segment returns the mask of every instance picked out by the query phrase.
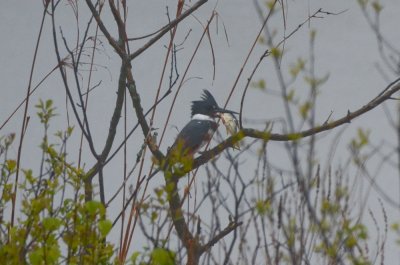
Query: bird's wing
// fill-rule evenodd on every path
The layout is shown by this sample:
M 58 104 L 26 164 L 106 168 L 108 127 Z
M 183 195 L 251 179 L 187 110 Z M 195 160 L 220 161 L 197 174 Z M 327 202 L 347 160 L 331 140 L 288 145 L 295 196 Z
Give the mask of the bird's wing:
M 201 147 L 204 140 L 206 140 L 210 130 L 214 130 L 212 121 L 204 120 L 192 120 L 186 125 L 178 135 L 172 148 L 176 148 L 177 146 L 182 145 L 180 147 L 183 152 L 195 153 Z

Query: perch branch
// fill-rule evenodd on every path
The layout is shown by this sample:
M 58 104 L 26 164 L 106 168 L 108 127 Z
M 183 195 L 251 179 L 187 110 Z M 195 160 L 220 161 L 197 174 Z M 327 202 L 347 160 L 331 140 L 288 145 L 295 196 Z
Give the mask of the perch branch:
M 233 147 L 237 142 L 246 137 L 261 139 L 265 141 L 294 141 L 336 128 L 344 124 L 350 123 L 354 119 L 373 109 L 387 100 L 393 99 L 392 95 L 400 90 L 400 77 L 387 86 L 379 95 L 357 110 L 352 112 L 348 111 L 344 117 L 331 122 L 324 122 L 323 125 L 314 127 L 300 132 L 287 134 L 277 134 L 266 131 L 262 131 L 250 128 L 244 128 L 234 135 L 225 140 L 215 147 L 205 152 L 199 157 L 195 159 L 192 170 L 204 164 L 212 158 L 220 154 L 224 150 L 229 147 Z

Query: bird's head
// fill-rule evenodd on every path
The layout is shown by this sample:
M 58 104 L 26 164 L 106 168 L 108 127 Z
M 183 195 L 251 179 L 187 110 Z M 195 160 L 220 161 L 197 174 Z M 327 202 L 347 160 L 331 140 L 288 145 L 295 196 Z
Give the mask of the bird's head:
M 216 101 L 212 95 L 208 90 L 204 90 L 201 99 L 202 100 L 192 101 L 191 113 L 192 117 L 197 114 L 200 114 L 208 116 L 212 118 L 216 118 L 221 116 L 220 115 L 223 113 L 227 113 L 238 114 L 238 113 L 233 111 L 224 109 L 219 107 Z

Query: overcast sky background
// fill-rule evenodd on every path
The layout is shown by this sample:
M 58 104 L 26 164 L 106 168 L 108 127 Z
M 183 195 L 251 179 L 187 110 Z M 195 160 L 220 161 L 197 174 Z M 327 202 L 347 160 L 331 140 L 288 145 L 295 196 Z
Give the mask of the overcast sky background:
M 285 69 L 299 57 L 309 58 L 309 31 L 315 29 L 317 33 L 315 51 L 317 76 L 329 75 L 329 80 L 322 88 L 317 108 L 317 120 L 321 123 L 333 112 L 331 119 L 341 118 L 349 110 L 355 110 L 377 95 L 395 77 L 388 74 L 390 80 L 385 80 L 377 69 L 376 64 L 380 62 L 375 36 L 367 25 L 356 0 L 323 0 L 295 1 L 289 0 L 287 14 L 287 33 L 291 31 L 319 8 L 332 13 L 346 11 L 338 15 L 312 20 L 286 42 L 286 52 L 281 69 Z M 198 99 L 202 89 L 210 89 L 219 103 L 223 105 L 253 41 L 260 27 L 260 22 L 252 2 L 248 0 L 220 0 L 216 9 L 220 17 L 219 24 L 211 27 L 216 58 L 216 78 L 212 80 L 211 54 L 208 44 L 204 42 L 187 77 L 194 77 L 183 87 L 170 124 L 181 128 L 190 118 L 189 109 L 190 101 Z M 33 54 L 42 12 L 41 1 L 24 1 L 2 0 L 0 4 L 0 33 L 2 37 L 0 44 L 0 124 L 6 119 L 25 96 Z M 103 38 L 103 42 L 106 52 L 98 57 L 98 63 L 107 67 L 98 67 L 97 81 L 102 80 L 101 86 L 94 91 L 89 103 L 91 108 L 89 114 L 98 149 L 102 148 L 114 104 L 119 65 L 118 59 Z M 50 124 L 53 130 L 65 129 L 65 104 L 64 89 L 57 70 L 30 99 L 29 115 L 33 118 L 28 129 L 24 149 L 29 150 L 22 159 L 22 168 L 38 167 L 35 157 L 43 129 L 38 125 L 34 107 L 39 99 L 53 99 L 60 115 Z M 135 78 L 146 110 L 151 104 L 158 84 L 168 38 L 164 38 L 161 42 L 148 50 L 133 63 Z M 166 5 L 173 15 L 175 11 L 175 1 L 158 0 L 132 1 L 128 23 L 131 36 L 139 36 L 150 33 L 167 23 Z M 395 133 L 389 126 L 381 107 L 366 114 L 349 125 L 338 148 L 337 163 L 346 158 L 348 138 L 355 135 L 357 127 L 370 128 L 372 143 L 396 144 Z M 267 120 L 283 117 L 283 108 L 280 99 L 250 88 L 244 107 L 244 118 Z M 47 19 L 33 79 L 34 86 L 56 65 L 50 20 Z M 400 48 L 400 0 L 386 0 L 381 2 L 383 6 L 381 25 L 382 30 L 390 40 Z M 182 41 L 191 27 L 193 31 L 185 43 L 186 48 L 178 53 L 178 67 L 182 74 L 188 58 L 203 29 L 194 18 L 189 18 L 187 23 L 182 24 L 176 40 Z M 265 47 L 258 45 L 249 62 L 228 107 L 234 110 L 239 110 L 241 96 L 246 80 Z M 67 6 L 60 8 L 57 21 L 72 46 L 76 30 L 71 10 Z M 399 187 L 398 172 L 387 169 L 378 181 L 384 190 L 395 199 L 399 197 Z M 267 88 L 278 90 L 275 72 L 270 62 L 266 60 L 253 80 L 266 79 Z M 116 165 L 107 171 L 111 176 L 105 179 L 108 195 L 112 195 L 119 183 L 112 178 L 121 178 L 121 169 Z M 398 264 L 399 247 L 394 244 L 394 236 L 387 241 L 386 264 Z M 14 118 L 0 131 L 0 136 L 14 131 L 19 136 L 22 113 L 21 109 Z M 196 16 L 205 24 L 216 2 L 211 0 L 196 12 Z M 161 105 L 155 124 L 163 124 L 170 100 Z M 269 26 L 282 34 L 283 27 L 280 15 L 274 15 Z M 390 219 L 389 224 L 399 220 L 399 210 L 387 205 L 386 209 Z M 169 146 L 176 135 L 176 129 L 170 126 L 162 148 Z M 278 160 L 286 160 L 280 143 L 271 143 L 272 150 L 276 150 Z M 372 192 L 367 208 L 379 209 L 378 195 Z M 140 141 L 131 140 L 130 157 L 135 157 Z M 82 1 L 80 10 L 85 27 L 88 11 Z M 329 151 L 319 146 L 318 151 L 322 161 Z M 104 21 L 115 29 L 111 17 L 103 17 Z M 229 40 L 229 45 L 223 32 L 222 20 L 225 25 Z M 128 102 L 129 116 L 133 118 L 133 110 Z M 142 43 L 133 43 L 131 49 L 139 48 Z M 16 155 L 18 145 L 14 145 L 11 155 Z M 396 103 L 391 101 L 388 106 L 393 110 Z M 261 129 L 264 124 L 250 124 Z M 86 162 L 89 168 L 92 161 L 89 157 Z

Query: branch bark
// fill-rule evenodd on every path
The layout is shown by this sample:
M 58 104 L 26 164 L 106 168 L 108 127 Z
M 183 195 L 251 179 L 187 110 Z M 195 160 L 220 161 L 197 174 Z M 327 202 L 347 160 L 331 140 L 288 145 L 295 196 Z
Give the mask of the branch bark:
M 190 232 L 189 227 L 184 217 L 180 198 L 178 189 L 178 185 L 179 177 L 175 176 L 171 176 L 170 172 L 166 171 L 165 174 L 166 189 L 168 190 L 168 199 L 170 207 L 170 212 L 172 221 L 179 238 L 185 247 L 187 251 L 188 258 L 187 259 L 187 264 L 190 265 L 198 264 L 199 259 L 201 254 L 200 251 L 201 247 L 198 239 L 194 237 L 192 233 Z

